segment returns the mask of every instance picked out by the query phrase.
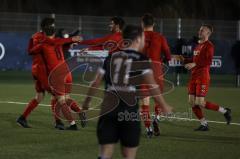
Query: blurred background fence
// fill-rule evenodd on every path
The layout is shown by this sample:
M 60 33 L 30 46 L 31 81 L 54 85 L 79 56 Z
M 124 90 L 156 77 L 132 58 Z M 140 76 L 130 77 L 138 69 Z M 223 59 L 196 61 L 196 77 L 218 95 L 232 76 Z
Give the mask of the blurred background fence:
M 0 32 L 28 32 L 32 33 L 38 31 L 39 29 L 40 20 L 47 16 L 52 16 L 56 18 L 56 25 L 60 28 L 64 28 L 68 30 L 72 30 L 78 28 L 82 34 L 104 34 L 108 33 L 108 29 L 107 25 L 109 22 L 110 17 L 88 16 L 71 15 L 39 14 L 10 13 L 0 13 Z M 240 21 L 203 20 L 183 19 L 156 19 L 156 30 L 162 33 L 168 38 L 191 38 L 194 34 L 195 36 L 198 29 L 201 24 L 206 23 L 210 24 L 214 26 L 214 33 L 212 37 L 214 39 L 222 39 L 235 40 L 240 39 Z M 127 23 L 136 24 L 140 23 L 140 17 L 124 17 Z
M 2 12 L 0 15 L 0 70 L 4 71 L 9 70 L 31 70 L 31 58 L 26 53 L 27 44 L 29 39 L 33 33 L 40 30 L 40 22 L 44 17 L 49 16 L 55 17 L 57 28 L 63 28 L 70 32 L 77 29 L 80 29 L 80 34 L 87 38 L 93 38 L 103 36 L 109 33 L 109 28 L 108 26 L 110 17 L 90 16 L 69 15 L 47 14 L 6 13 Z M 225 76 L 223 79 L 230 85 L 235 85 L 236 83 L 235 75 L 236 71 L 235 63 L 240 61 L 240 59 L 232 58 L 232 49 L 234 45 L 236 45 L 238 40 L 240 40 L 240 21 L 203 20 L 191 19 L 182 19 L 156 19 L 156 24 L 155 29 L 166 37 L 171 48 L 173 54 L 180 54 L 191 53 L 192 51 L 191 43 L 197 35 L 198 30 L 202 23 L 207 23 L 214 26 L 214 32 L 211 38 L 215 46 L 215 56 L 221 60 L 221 68 L 212 68 L 212 72 L 217 75 Z M 140 24 L 140 17 L 123 17 L 128 24 Z M 171 68 L 168 73 L 177 74 L 186 74 L 185 70 L 177 68 Z M 175 78 L 175 76 L 169 76 L 169 78 Z

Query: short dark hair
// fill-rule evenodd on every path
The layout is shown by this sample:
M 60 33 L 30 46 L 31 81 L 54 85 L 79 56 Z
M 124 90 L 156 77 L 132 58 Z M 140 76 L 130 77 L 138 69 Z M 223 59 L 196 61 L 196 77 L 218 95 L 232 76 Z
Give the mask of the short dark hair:
M 115 16 L 110 19 L 110 20 L 114 22 L 115 25 L 119 25 L 119 28 L 122 30 L 124 28 L 125 22 L 122 17 L 116 16 Z
M 124 29 L 122 33 L 123 39 L 132 40 L 132 41 L 137 39 L 137 38 L 142 36 L 143 32 L 143 30 L 141 26 L 133 25 L 127 25 Z
M 155 22 L 155 20 L 152 14 L 148 13 L 147 13 L 142 16 L 142 20 L 144 27 L 153 26 Z
M 211 32 L 212 34 L 213 32 L 213 26 L 209 24 L 202 24 L 203 27 L 207 27 Z
M 41 28 L 44 33 L 48 36 L 50 36 L 54 35 L 56 31 L 55 26 L 55 19 L 53 18 L 46 17 L 48 18 L 44 18 L 41 22 Z
M 44 28 L 48 27 L 54 24 L 55 23 L 55 19 L 53 18 L 48 17 L 44 18 L 41 22 L 41 29 L 44 30 Z

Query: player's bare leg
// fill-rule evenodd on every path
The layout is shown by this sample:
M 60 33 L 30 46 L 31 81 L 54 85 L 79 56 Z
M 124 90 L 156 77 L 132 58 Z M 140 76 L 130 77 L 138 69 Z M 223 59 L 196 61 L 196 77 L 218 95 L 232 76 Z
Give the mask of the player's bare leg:
M 142 99 L 141 114 L 142 119 L 144 123 L 147 133 L 147 137 L 151 138 L 153 134 L 153 131 L 151 125 L 150 109 L 150 97 L 146 97 Z
M 114 151 L 115 144 L 107 144 L 103 145 L 100 145 L 99 156 L 98 158 L 101 159 L 111 159 Z
M 217 111 L 223 114 L 227 123 L 227 124 L 231 124 L 230 123 L 232 119 L 231 114 L 231 109 L 222 107 L 217 104 L 206 101 L 205 102 L 205 97 L 196 97 L 195 101 L 195 105 L 196 104 L 206 109 L 213 110 L 213 111 Z
M 122 147 L 122 154 L 124 158 L 125 159 L 135 159 L 136 157 L 137 149 L 139 148 L 135 147 L 134 148 L 128 147 Z
M 32 99 L 28 104 L 22 115 L 17 119 L 17 123 L 23 127 L 26 128 L 30 128 L 30 127 L 27 122 L 27 118 L 30 114 L 38 105 L 44 98 L 44 92 L 37 92 L 35 98 Z

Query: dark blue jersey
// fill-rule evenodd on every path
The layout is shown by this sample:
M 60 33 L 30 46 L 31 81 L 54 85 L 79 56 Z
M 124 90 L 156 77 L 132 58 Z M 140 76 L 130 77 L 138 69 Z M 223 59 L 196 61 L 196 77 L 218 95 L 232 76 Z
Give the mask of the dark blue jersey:
M 110 89 L 124 91 L 134 90 L 139 85 L 143 82 L 142 75 L 145 72 L 150 70 L 151 68 L 150 62 L 148 58 L 144 55 L 143 54 L 133 50 L 123 50 L 108 56 L 105 60 L 103 67 L 104 72 L 105 72 L 104 78 L 105 78 L 106 89 Z

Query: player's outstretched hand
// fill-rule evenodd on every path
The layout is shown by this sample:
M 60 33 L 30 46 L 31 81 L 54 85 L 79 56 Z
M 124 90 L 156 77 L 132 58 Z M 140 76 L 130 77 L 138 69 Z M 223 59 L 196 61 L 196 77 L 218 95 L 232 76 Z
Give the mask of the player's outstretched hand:
M 73 36 L 72 39 L 73 42 L 80 42 L 84 39 L 80 36 Z
M 189 63 L 184 66 L 187 70 L 190 70 L 196 66 L 196 63 Z
M 179 55 L 179 60 L 182 62 L 184 62 L 185 58 L 181 55 Z

